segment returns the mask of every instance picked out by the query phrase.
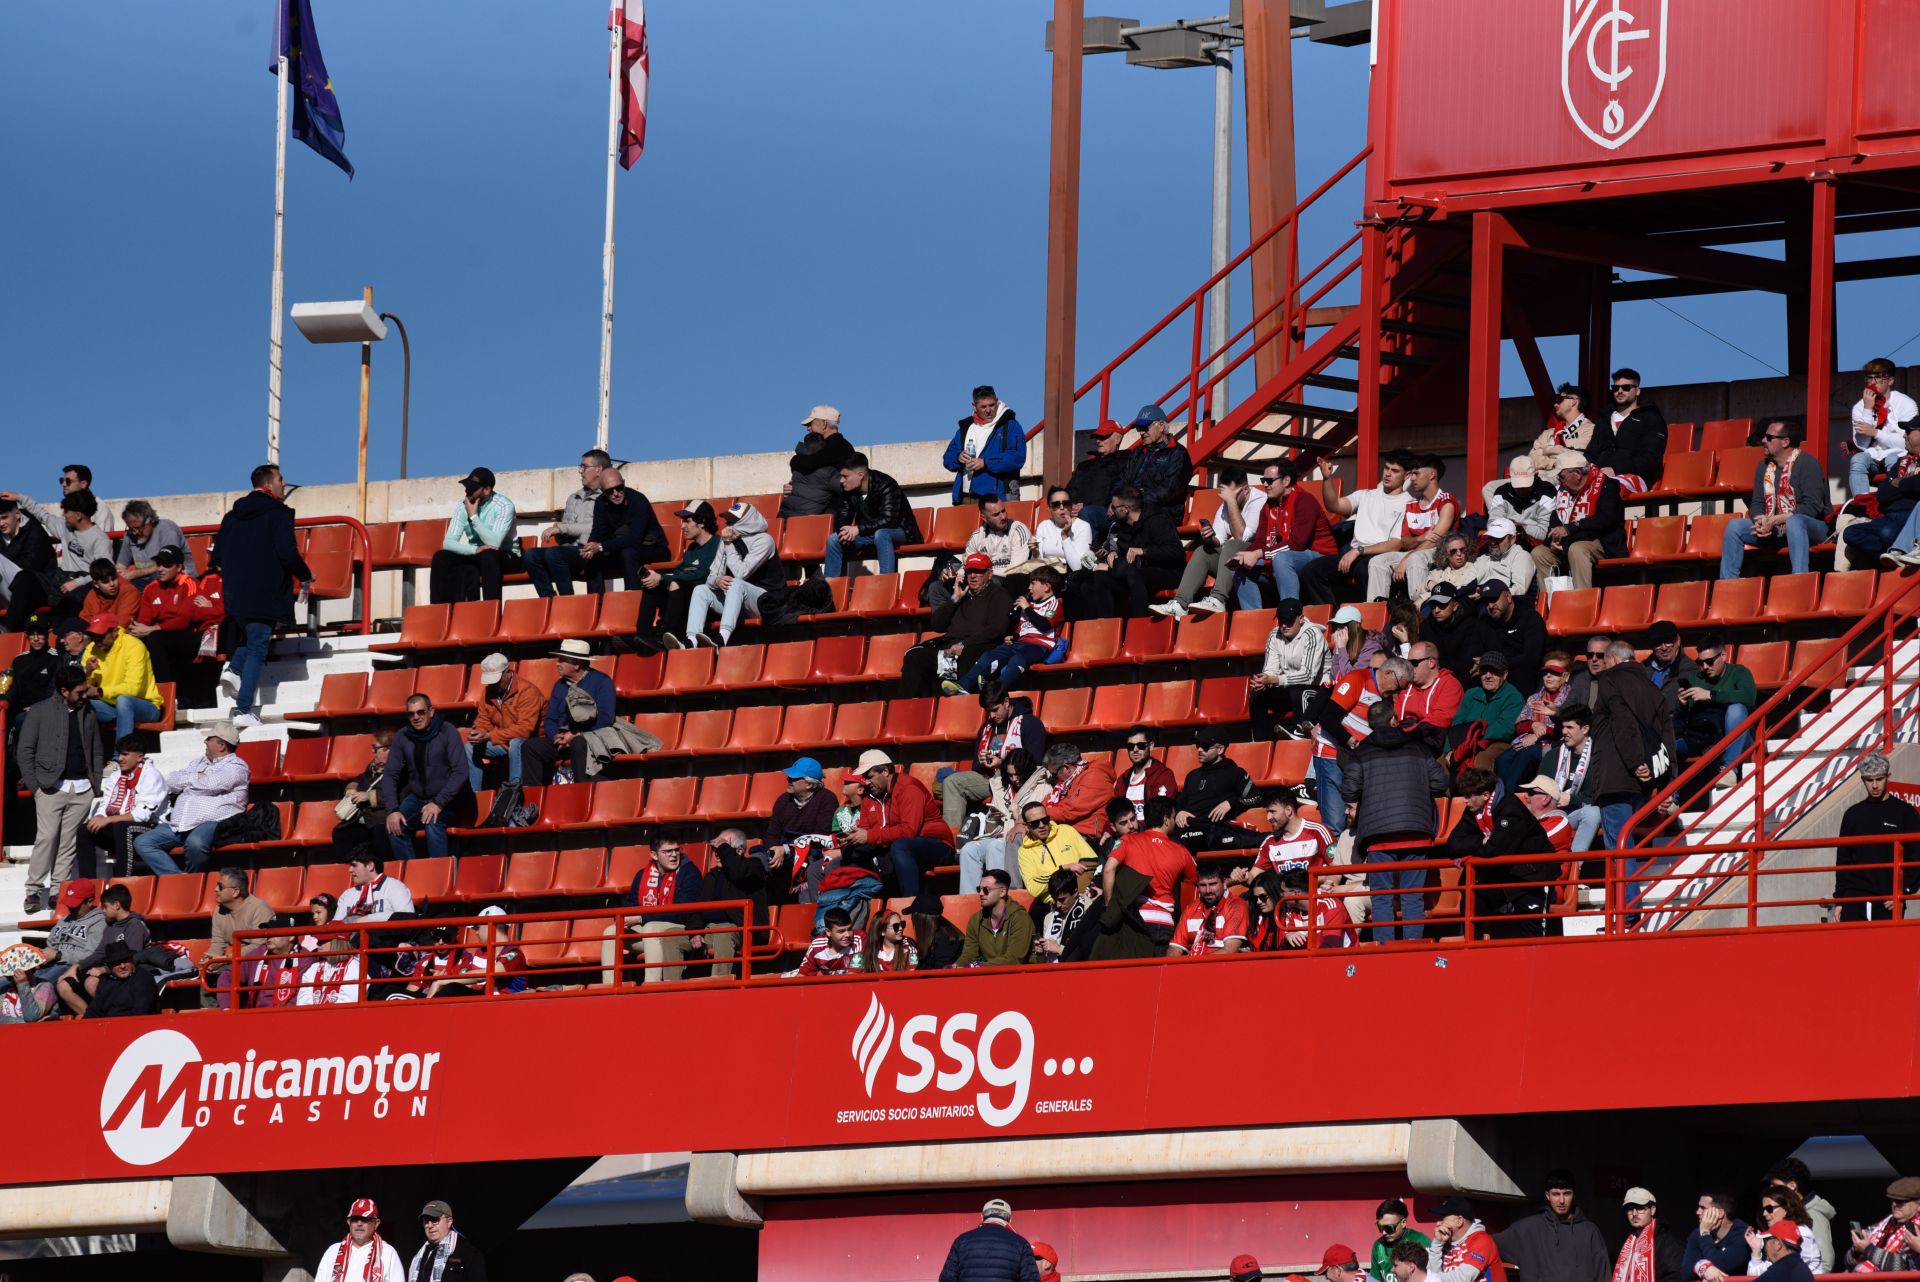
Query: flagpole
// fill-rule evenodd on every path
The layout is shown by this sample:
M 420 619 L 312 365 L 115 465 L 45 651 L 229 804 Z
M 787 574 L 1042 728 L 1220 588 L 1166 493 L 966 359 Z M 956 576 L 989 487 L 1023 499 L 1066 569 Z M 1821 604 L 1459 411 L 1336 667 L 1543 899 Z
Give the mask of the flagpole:
M 609 128 L 606 173 L 605 218 L 603 253 L 603 296 L 596 447 L 605 451 L 609 441 L 614 296 L 616 175 L 621 139 L 622 92 L 624 79 L 622 61 L 626 0 L 616 0 L 611 28 L 610 62 Z
M 283 245 L 289 69 L 285 52 L 285 35 L 283 31 L 278 42 L 277 78 L 276 149 L 271 323 L 270 338 L 269 392 L 266 460 L 278 465 L 280 455 L 281 401 L 285 284 L 284 280 Z M 286 6 L 282 2 L 278 22 L 285 23 Z

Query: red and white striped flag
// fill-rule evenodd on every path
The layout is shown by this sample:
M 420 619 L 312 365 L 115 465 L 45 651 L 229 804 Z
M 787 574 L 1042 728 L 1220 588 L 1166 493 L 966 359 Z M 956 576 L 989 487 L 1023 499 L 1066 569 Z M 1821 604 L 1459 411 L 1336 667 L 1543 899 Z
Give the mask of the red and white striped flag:
M 646 131 L 649 58 L 644 12 L 644 0 L 631 0 L 624 4 L 617 4 L 610 13 L 609 30 L 621 29 L 620 73 L 623 79 L 621 115 L 620 165 L 624 168 L 631 168 L 643 152 Z

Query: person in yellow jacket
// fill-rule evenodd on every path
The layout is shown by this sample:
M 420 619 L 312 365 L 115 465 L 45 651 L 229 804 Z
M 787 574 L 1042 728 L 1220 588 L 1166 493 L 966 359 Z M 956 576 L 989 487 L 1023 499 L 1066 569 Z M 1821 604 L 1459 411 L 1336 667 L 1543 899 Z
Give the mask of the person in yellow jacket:
M 162 717 L 161 694 L 154 677 L 149 653 L 143 641 L 123 630 L 116 615 L 103 612 L 92 619 L 87 630 L 94 639 L 83 654 L 82 663 L 95 692 L 91 703 L 102 726 L 110 728 L 114 743 L 132 733 L 138 723 L 157 721 Z
M 1065 869 L 1079 875 L 1091 872 L 1098 862 L 1098 858 L 1081 833 L 1071 826 L 1055 823 L 1049 816 L 1044 802 L 1036 799 L 1027 803 L 1022 810 L 1024 835 L 1017 853 L 1019 871 L 1025 886 L 1036 894 L 1044 892 L 1050 876 L 1057 870 Z

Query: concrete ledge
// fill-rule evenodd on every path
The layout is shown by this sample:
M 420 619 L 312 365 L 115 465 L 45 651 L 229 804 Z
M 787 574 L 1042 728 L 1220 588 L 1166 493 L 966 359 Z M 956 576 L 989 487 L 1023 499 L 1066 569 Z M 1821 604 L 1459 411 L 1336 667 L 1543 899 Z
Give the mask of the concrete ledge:
M 0 1239 L 32 1239 L 83 1234 L 148 1233 L 163 1231 L 168 1225 L 176 1181 L 169 1179 L 17 1187 L 0 1191 Z
M 275 1235 L 265 1227 L 217 1176 L 176 1177 L 165 1228 L 171 1245 L 179 1249 L 233 1255 L 276 1257 L 291 1254 Z
M 1406 1121 L 1354 1125 L 1175 1131 L 1145 1134 L 1049 1137 L 741 1154 L 735 1161 L 735 1187 L 743 1196 L 769 1196 L 913 1188 L 1079 1181 L 1085 1182 L 1331 1172 L 1398 1171 L 1408 1167 L 1411 1127 Z
M 1449 1118 L 1419 1119 L 1412 1122 L 1407 1171 L 1412 1187 L 1423 1193 L 1458 1193 L 1518 1201 L 1529 1196 L 1489 1149 L 1500 1133 L 1497 1120 L 1476 1121 L 1470 1124 Z
M 736 1171 L 738 1159 L 732 1152 L 692 1153 L 688 1165 L 685 1193 L 688 1214 L 695 1222 L 725 1226 L 759 1228 L 763 1222 L 759 1208 L 740 1194 Z

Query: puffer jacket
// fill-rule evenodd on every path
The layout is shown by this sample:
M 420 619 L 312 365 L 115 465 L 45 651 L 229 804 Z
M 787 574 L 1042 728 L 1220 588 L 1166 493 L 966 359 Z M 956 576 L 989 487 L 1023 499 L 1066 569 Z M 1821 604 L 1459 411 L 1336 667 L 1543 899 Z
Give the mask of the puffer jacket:
M 1194 467 L 1187 449 L 1169 441 L 1153 447 L 1138 446 L 1127 454 L 1119 487 L 1133 486 L 1140 489 L 1148 511 L 1161 510 L 1179 518 L 1184 512 L 1188 488 Z
M 1447 775 L 1420 739 L 1396 728 L 1376 729 L 1351 753 L 1341 785 L 1342 797 L 1358 806 L 1354 831 L 1356 841 L 1392 834 L 1435 835 L 1437 816 L 1433 798 L 1445 793 L 1449 783 Z
M 853 447 L 846 437 L 837 432 L 822 438 L 809 433 L 800 439 L 789 462 L 792 492 L 783 498 L 779 511 L 781 517 L 832 513 L 836 510 L 843 492 L 839 480 L 840 468 L 853 452 Z
M 1663 692 L 1654 686 L 1644 667 L 1637 662 L 1618 664 L 1592 680 L 1593 750 L 1586 783 L 1589 792 L 1599 799 L 1648 796 L 1665 778 L 1670 778 L 1674 762 L 1674 722 Z M 1642 782 L 1634 771 L 1642 764 L 1655 766 L 1653 782 Z M 1657 752 L 1665 755 L 1664 767 L 1650 759 Z
M 920 542 L 921 533 L 916 516 L 903 489 L 896 480 L 886 473 L 869 468 L 867 487 L 864 492 L 840 493 L 837 524 L 855 526 L 861 535 L 870 536 L 878 529 L 900 529 L 907 532 L 907 542 Z
M 720 577 L 729 575 L 744 579 L 754 586 L 770 588 L 784 583 L 784 568 L 776 555 L 776 548 L 765 517 L 755 508 L 748 506 L 744 514 L 733 524 L 738 536 L 733 540 L 720 539 L 720 550 L 708 572 L 706 585 L 718 593 Z
M 997 1223 L 984 1223 L 959 1235 L 952 1244 L 939 1276 L 939 1282 L 1038 1282 L 1037 1267 L 1030 1242 L 1007 1226 Z
M 1026 434 L 1011 407 L 1002 403 L 980 452 L 986 466 L 978 473 L 963 470 L 960 458 L 973 417 L 969 415 L 958 420 L 957 430 L 943 457 L 943 466 L 955 474 L 950 500 L 957 505 L 966 499 L 1007 498 L 1017 491 L 1020 471 L 1026 460 Z

